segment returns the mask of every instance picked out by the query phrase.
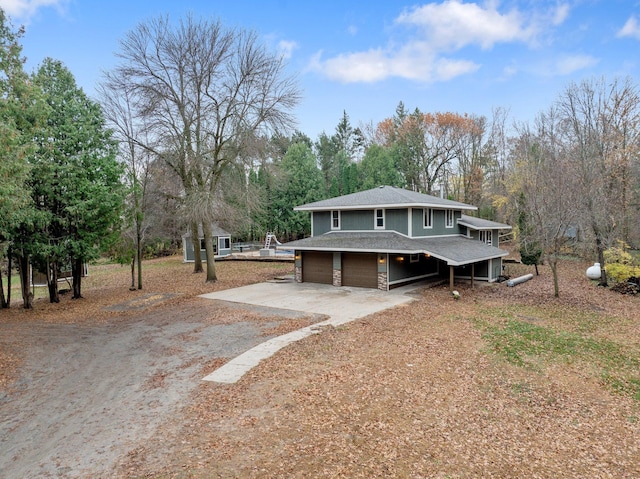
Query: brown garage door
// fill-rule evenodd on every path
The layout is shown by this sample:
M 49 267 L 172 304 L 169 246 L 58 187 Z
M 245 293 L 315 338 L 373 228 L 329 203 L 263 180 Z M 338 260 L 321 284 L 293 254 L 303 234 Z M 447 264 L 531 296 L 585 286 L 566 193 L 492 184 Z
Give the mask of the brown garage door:
M 333 253 L 321 252 L 314 252 L 306 251 L 302 253 L 302 272 L 303 282 L 307 282 L 329 284 L 333 284 Z
M 367 253 L 344 253 L 342 256 L 342 285 L 347 286 L 373 288 L 377 288 L 377 256 L 375 253 L 371 254 Z

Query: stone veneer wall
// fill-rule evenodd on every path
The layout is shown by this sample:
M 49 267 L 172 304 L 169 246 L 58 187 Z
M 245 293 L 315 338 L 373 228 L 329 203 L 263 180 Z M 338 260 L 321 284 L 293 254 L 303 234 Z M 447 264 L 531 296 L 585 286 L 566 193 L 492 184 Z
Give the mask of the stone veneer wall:
M 302 283 L 302 267 L 300 266 L 295 266 L 295 281 L 298 283 Z
M 333 272 L 333 286 L 337 286 L 338 287 L 342 286 L 341 270 L 338 270 L 334 269 Z
M 383 291 L 387 291 L 388 287 L 387 280 L 387 273 L 385 272 L 379 272 L 378 275 L 378 279 L 377 281 L 378 285 L 378 289 Z

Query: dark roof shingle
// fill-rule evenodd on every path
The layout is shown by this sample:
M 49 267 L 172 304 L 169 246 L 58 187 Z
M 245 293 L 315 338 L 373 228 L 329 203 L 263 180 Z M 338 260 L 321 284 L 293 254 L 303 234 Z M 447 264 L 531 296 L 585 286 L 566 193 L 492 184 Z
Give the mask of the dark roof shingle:
M 475 206 L 399 188 L 388 186 L 381 186 L 368 190 L 346 195 L 297 206 L 294 209 L 298 211 L 313 211 L 335 209 L 356 209 L 379 208 L 404 207 L 414 206 L 419 207 L 436 207 L 449 209 L 470 210 L 478 210 Z
M 485 260 L 505 256 L 509 253 L 480 241 L 461 236 L 455 236 L 410 238 L 393 231 L 383 232 L 332 232 L 287 243 L 277 247 L 281 249 L 331 251 L 350 251 L 407 254 L 428 254 L 444 261 L 453 266 L 460 266 Z

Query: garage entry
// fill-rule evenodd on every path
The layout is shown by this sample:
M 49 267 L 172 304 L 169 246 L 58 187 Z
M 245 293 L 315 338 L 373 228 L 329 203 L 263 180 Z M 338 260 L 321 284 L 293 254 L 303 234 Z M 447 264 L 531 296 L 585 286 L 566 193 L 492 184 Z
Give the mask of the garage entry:
M 377 254 L 373 253 L 343 253 L 342 258 L 342 285 L 346 286 L 372 288 L 378 288 L 378 280 L 377 275 L 378 271 L 377 262 Z
M 306 282 L 328 284 L 333 284 L 333 253 L 306 251 L 302 253 L 302 281 Z

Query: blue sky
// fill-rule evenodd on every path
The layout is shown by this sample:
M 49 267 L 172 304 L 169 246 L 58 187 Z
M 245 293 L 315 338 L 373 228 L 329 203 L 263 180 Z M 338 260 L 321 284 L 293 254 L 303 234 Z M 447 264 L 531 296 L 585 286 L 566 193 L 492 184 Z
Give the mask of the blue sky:
M 29 72 L 48 56 L 62 61 L 71 70 L 80 86 L 91 96 L 104 71 L 112 69 L 121 38 L 139 23 L 165 13 L 175 22 L 187 14 L 221 20 L 223 24 L 256 31 L 270 48 L 281 51 L 288 59 L 289 73 L 297 75 L 304 99 L 295 113 L 299 129 L 315 140 L 322 130 L 332 135 L 344 109 L 354 125 L 376 123 L 392 115 L 401 100 L 410 111 L 417 107 L 424 112 L 448 111 L 490 116 L 494 107 L 508 108 L 514 120 L 531 121 L 539 111 L 546 109 L 570 83 L 604 75 L 609 78 L 629 76 L 637 82 L 640 75 L 640 0 L 561 0 L 469 1 L 453 0 L 413 3 L 400 1 L 268 0 L 149 1 L 133 0 L 0 0 L 0 4 L 16 26 L 25 25 L 24 51 Z

